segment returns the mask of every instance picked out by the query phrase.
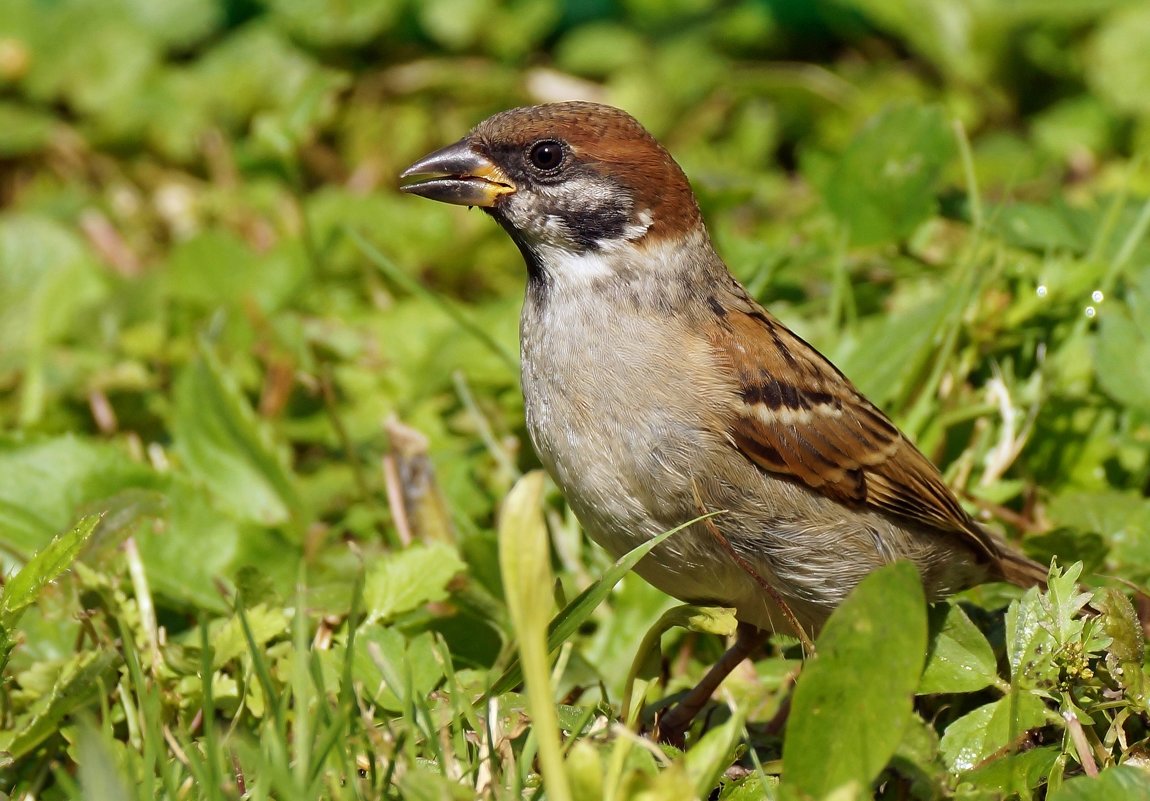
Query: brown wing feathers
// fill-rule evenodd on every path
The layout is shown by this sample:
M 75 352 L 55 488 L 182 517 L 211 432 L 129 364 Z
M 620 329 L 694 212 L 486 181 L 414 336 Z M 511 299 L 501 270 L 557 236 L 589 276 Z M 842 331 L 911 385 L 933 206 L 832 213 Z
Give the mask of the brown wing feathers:
M 727 314 L 712 343 L 722 357 L 730 362 L 738 379 L 742 403 L 729 432 L 735 445 L 761 469 L 802 483 L 848 505 L 870 507 L 896 517 L 967 538 L 977 550 L 995 560 L 1001 552 L 990 537 L 966 513 L 943 482 L 936 468 L 911 444 L 882 412 L 862 396 L 825 358 L 771 316 L 746 300 L 748 308 Z

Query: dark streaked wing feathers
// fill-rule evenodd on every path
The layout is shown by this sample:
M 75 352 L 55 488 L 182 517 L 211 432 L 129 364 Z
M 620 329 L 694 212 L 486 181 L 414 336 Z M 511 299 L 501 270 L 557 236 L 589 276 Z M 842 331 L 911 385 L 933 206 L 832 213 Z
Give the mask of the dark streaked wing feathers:
M 995 541 L 972 520 L 946 486 L 935 466 L 821 354 L 747 297 L 736 284 L 720 325 L 713 327 L 712 344 L 738 381 L 741 399 L 728 434 L 737 448 L 763 470 L 801 483 L 853 508 L 868 507 L 918 525 L 965 537 L 974 550 L 993 562 L 1001 555 Z

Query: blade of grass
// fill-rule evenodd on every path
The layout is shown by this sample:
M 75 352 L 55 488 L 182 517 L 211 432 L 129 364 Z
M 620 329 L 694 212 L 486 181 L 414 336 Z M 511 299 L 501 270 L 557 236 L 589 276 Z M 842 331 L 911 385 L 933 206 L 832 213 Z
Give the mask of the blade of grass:
M 547 640 L 547 619 L 553 603 L 549 543 L 543 512 L 544 473 L 536 471 L 526 475 L 515 484 L 505 501 L 498 527 L 500 568 L 503 576 L 508 608 L 517 638 L 526 687 L 527 703 L 538 748 L 540 769 L 548 798 L 554 801 L 570 801 L 572 796 L 561 749 L 558 720 L 549 666 Z
M 203 735 L 203 748 L 206 755 L 209 774 L 208 780 L 211 787 L 221 786 L 223 774 L 220 757 L 222 752 L 215 723 L 215 700 L 212 686 L 214 650 L 212 646 L 206 618 L 201 616 L 200 620 L 201 662 L 200 666 L 201 678 L 201 712 Z
M 616 561 L 607 571 L 561 610 L 552 620 L 548 628 L 547 651 L 551 653 L 572 636 L 609 594 L 619 580 L 653 549 L 671 536 L 696 523 L 725 512 L 721 510 L 700 516 L 667 531 L 636 547 Z M 511 690 L 522 682 L 522 670 L 519 660 L 515 659 L 484 696 L 483 701 Z

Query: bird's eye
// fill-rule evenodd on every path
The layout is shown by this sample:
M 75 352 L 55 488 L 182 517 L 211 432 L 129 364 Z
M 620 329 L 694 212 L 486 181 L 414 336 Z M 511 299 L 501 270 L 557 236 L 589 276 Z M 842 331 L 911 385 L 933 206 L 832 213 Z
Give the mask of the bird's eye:
M 535 168 L 544 171 L 554 170 L 562 165 L 565 156 L 563 147 L 561 143 L 553 140 L 543 140 L 532 145 L 528 153 L 528 159 Z

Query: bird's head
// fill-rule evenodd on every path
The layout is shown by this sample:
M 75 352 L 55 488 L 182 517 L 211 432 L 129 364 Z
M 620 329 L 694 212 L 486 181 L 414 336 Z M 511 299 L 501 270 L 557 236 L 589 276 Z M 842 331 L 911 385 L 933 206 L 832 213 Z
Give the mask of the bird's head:
M 702 228 L 699 210 L 686 176 L 669 154 L 631 115 L 610 106 L 587 102 L 565 102 L 513 109 L 487 118 L 462 139 L 423 158 L 403 172 L 402 178 L 420 178 L 401 187 L 405 192 L 453 204 L 481 207 L 499 221 L 518 245 L 533 273 L 601 266 L 606 256 L 625 250 L 634 253 L 686 238 Z

